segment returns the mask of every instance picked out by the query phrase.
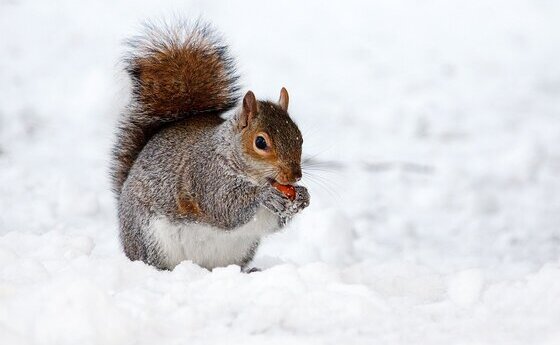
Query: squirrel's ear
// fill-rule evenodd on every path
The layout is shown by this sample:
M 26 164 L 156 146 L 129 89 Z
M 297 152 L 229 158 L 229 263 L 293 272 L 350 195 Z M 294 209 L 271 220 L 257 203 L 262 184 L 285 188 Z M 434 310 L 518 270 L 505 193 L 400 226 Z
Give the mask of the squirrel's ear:
M 280 92 L 280 95 L 278 103 L 281 108 L 285 111 L 287 111 L 289 102 L 289 96 L 287 90 L 283 86 Z
M 248 91 L 243 98 L 243 102 L 241 111 L 239 119 L 239 128 L 242 129 L 246 127 L 251 121 L 258 112 L 258 104 L 255 96 L 252 91 Z

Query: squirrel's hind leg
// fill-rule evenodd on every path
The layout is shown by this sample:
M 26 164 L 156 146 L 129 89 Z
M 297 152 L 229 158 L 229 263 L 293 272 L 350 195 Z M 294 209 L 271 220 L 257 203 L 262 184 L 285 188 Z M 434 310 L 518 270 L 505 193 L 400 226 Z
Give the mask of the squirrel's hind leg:
M 152 214 L 133 197 L 128 196 L 124 189 L 119 201 L 120 239 L 125 255 L 132 261 L 142 261 L 147 264 L 154 266 L 159 269 L 170 269 L 162 263 L 161 256 L 157 245 L 146 232 L 149 227 Z

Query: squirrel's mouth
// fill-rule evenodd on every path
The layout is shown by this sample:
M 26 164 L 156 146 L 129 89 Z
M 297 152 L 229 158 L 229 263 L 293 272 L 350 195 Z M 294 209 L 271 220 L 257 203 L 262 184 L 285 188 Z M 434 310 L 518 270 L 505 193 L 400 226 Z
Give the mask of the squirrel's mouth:
M 272 185 L 277 185 L 275 184 L 289 186 L 294 186 L 295 184 L 295 182 L 291 182 L 286 180 L 279 180 L 272 178 L 267 178 L 268 182 Z
M 293 201 L 296 197 L 296 188 L 291 184 L 282 184 L 273 179 L 269 179 L 272 180 L 271 185 L 274 188 L 283 194 L 284 194 L 284 196 Z

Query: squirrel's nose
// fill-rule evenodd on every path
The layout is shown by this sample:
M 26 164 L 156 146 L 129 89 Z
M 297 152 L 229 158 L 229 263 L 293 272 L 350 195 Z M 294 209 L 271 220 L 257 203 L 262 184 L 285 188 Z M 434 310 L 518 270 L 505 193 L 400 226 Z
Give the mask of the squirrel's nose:
M 293 179 L 297 182 L 297 181 L 301 180 L 302 176 L 302 174 L 301 167 L 297 166 L 295 167 L 293 167 L 292 172 Z

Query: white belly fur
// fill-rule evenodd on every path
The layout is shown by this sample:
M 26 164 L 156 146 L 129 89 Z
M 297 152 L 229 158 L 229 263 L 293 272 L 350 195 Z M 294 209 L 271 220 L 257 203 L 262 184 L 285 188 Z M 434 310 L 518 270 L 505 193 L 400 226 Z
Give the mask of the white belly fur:
M 182 261 L 190 260 L 199 265 L 208 269 L 225 266 L 232 264 L 240 264 L 247 255 L 253 244 L 262 237 L 278 229 L 278 217 L 262 206 L 251 221 L 235 229 L 227 231 L 204 224 L 187 223 L 183 224 L 173 224 L 164 216 L 153 217 L 150 222 L 150 232 L 162 253 L 162 258 L 167 268 L 172 269 Z

